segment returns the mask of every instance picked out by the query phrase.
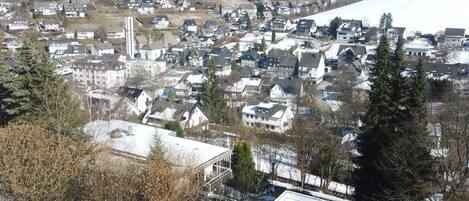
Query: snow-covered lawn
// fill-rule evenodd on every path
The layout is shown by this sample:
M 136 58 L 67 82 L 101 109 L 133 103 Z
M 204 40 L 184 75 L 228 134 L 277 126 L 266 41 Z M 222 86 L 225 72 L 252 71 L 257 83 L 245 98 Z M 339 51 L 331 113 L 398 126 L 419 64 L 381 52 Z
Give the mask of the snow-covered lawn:
M 443 30 L 447 27 L 456 28 L 464 28 L 469 29 L 469 12 L 466 11 L 469 6 L 469 0 L 447 0 L 443 1 L 439 0 L 363 0 L 363 1 L 350 5 L 314 15 L 305 18 L 314 19 L 318 25 L 328 25 L 331 20 L 337 16 L 347 19 L 361 19 L 366 24 L 376 26 L 379 24 L 380 17 L 384 12 L 388 12 L 392 13 L 394 26 L 407 27 L 408 31 L 420 31 L 424 33 L 434 33 Z

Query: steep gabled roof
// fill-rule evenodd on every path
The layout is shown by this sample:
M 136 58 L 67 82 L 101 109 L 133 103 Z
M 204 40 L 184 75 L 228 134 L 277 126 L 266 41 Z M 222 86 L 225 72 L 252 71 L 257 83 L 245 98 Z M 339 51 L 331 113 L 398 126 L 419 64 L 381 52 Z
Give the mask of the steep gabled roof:
M 143 89 L 136 88 L 124 86 L 122 86 L 118 88 L 116 92 L 119 96 L 124 97 L 126 97 L 132 101 L 135 102 L 142 93 L 143 91 Z
M 303 53 L 300 60 L 300 64 L 299 64 L 301 67 L 316 68 L 320 65 L 320 63 L 322 55 L 321 53 L 317 53 L 305 52 L 307 53 Z
M 444 35 L 447 36 L 453 36 L 460 37 L 464 37 L 465 33 L 465 29 L 461 28 L 446 28 L 445 31 Z

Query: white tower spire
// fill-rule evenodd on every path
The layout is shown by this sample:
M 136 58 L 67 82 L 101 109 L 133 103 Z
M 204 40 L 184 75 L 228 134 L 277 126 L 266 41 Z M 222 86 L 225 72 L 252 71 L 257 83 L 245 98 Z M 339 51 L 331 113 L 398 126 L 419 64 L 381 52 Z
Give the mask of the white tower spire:
M 134 59 L 135 51 L 134 31 L 133 22 L 133 17 L 126 17 L 125 20 L 125 28 L 126 52 L 130 59 Z

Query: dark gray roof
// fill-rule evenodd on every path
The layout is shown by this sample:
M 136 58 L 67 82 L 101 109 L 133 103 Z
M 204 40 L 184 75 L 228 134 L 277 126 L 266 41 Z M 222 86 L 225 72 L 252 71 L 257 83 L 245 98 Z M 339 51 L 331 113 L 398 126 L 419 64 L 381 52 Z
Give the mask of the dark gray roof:
M 207 20 L 204 25 L 204 27 L 209 29 L 212 28 L 218 27 L 218 22 L 215 20 Z
M 272 83 L 272 87 L 276 85 L 280 86 L 284 92 L 291 94 L 296 94 L 298 93 L 300 89 L 302 84 L 302 80 L 298 78 L 275 78 Z
M 250 50 L 243 52 L 241 57 L 239 58 L 242 60 L 251 60 L 255 61 L 259 60 L 260 56 L 259 53 L 257 53 L 254 49 L 250 49 Z
M 120 58 L 121 54 L 105 54 L 107 55 L 97 56 L 91 56 L 81 59 L 78 60 L 73 63 L 72 68 L 76 68 L 83 69 L 87 68 L 91 69 L 106 70 L 120 70 L 125 68 L 125 63 L 119 61 L 119 56 Z
M 465 29 L 457 28 L 446 28 L 445 31 L 445 36 L 451 36 L 464 37 L 465 33 Z
M 196 21 L 193 19 L 188 19 L 184 20 L 183 26 L 197 26 Z
M 401 35 L 405 32 L 406 28 L 404 27 L 392 27 L 388 29 L 388 31 L 391 30 L 393 30 L 397 32 Z
M 282 67 L 287 67 L 294 68 L 296 65 L 298 61 L 298 58 L 294 56 L 284 56 L 280 58 L 280 61 L 279 66 Z
M 289 55 L 288 51 L 287 50 L 279 49 L 271 49 L 268 53 L 267 57 L 268 56 L 270 58 L 278 58 Z
M 296 29 L 297 32 L 309 32 L 310 28 L 316 26 L 316 24 L 314 20 L 302 19 L 300 19 L 297 24 Z
M 153 23 L 155 23 L 161 21 L 169 21 L 169 18 L 165 15 L 158 15 L 154 17 Z
M 428 73 L 440 73 L 450 75 L 457 75 L 458 72 L 463 72 L 461 71 L 469 72 L 469 64 L 458 64 L 460 65 L 454 64 L 433 63 L 423 63 L 423 70 Z M 415 70 L 415 69 L 418 64 L 418 62 L 406 62 L 405 64 L 407 69 L 410 69 Z
M 301 57 L 299 66 L 304 67 L 313 68 L 317 68 L 319 65 L 321 60 L 322 54 L 320 53 L 314 53 L 306 52 L 308 53 L 303 53 Z
M 248 102 L 247 105 L 257 105 L 255 109 L 255 111 L 256 115 L 261 116 L 265 116 L 270 117 L 277 113 L 279 111 L 285 111 L 288 107 L 284 105 L 278 104 L 273 104 L 273 106 L 269 108 L 260 107 L 259 104 L 259 103 L 252 102 Z
M 143 89 L 136 88 L 124 86 L 122 86 L 118 88 L 116 92 L 119 96 L 123 97 L 127 97 L 129 99 L 133 102 L 135 102 L 140 95 L 142 94 L 143 90 Z
M 351 50 L 353 54 L 357 56 L 357 55 L 361 55 L 363 56 L 367 54 L 366 47 L 361 45 L 340 45 L 338 50 L 337 55 L 338 56 L 345 50 Z

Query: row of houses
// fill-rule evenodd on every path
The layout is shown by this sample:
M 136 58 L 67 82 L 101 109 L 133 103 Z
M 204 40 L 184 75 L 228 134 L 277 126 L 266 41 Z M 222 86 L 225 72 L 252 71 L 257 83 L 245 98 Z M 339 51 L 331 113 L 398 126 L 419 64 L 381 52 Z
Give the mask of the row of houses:
M 81 0 L 68 0 L 61 4 L 60 5 L 55 1 L 35 1 L 32 10 L 33 14 L 38 15 L 50 16 L 57 15 L 60 13 L 64 16 L 68 18 L 85 17 L 88 6 L 87 1 Z

